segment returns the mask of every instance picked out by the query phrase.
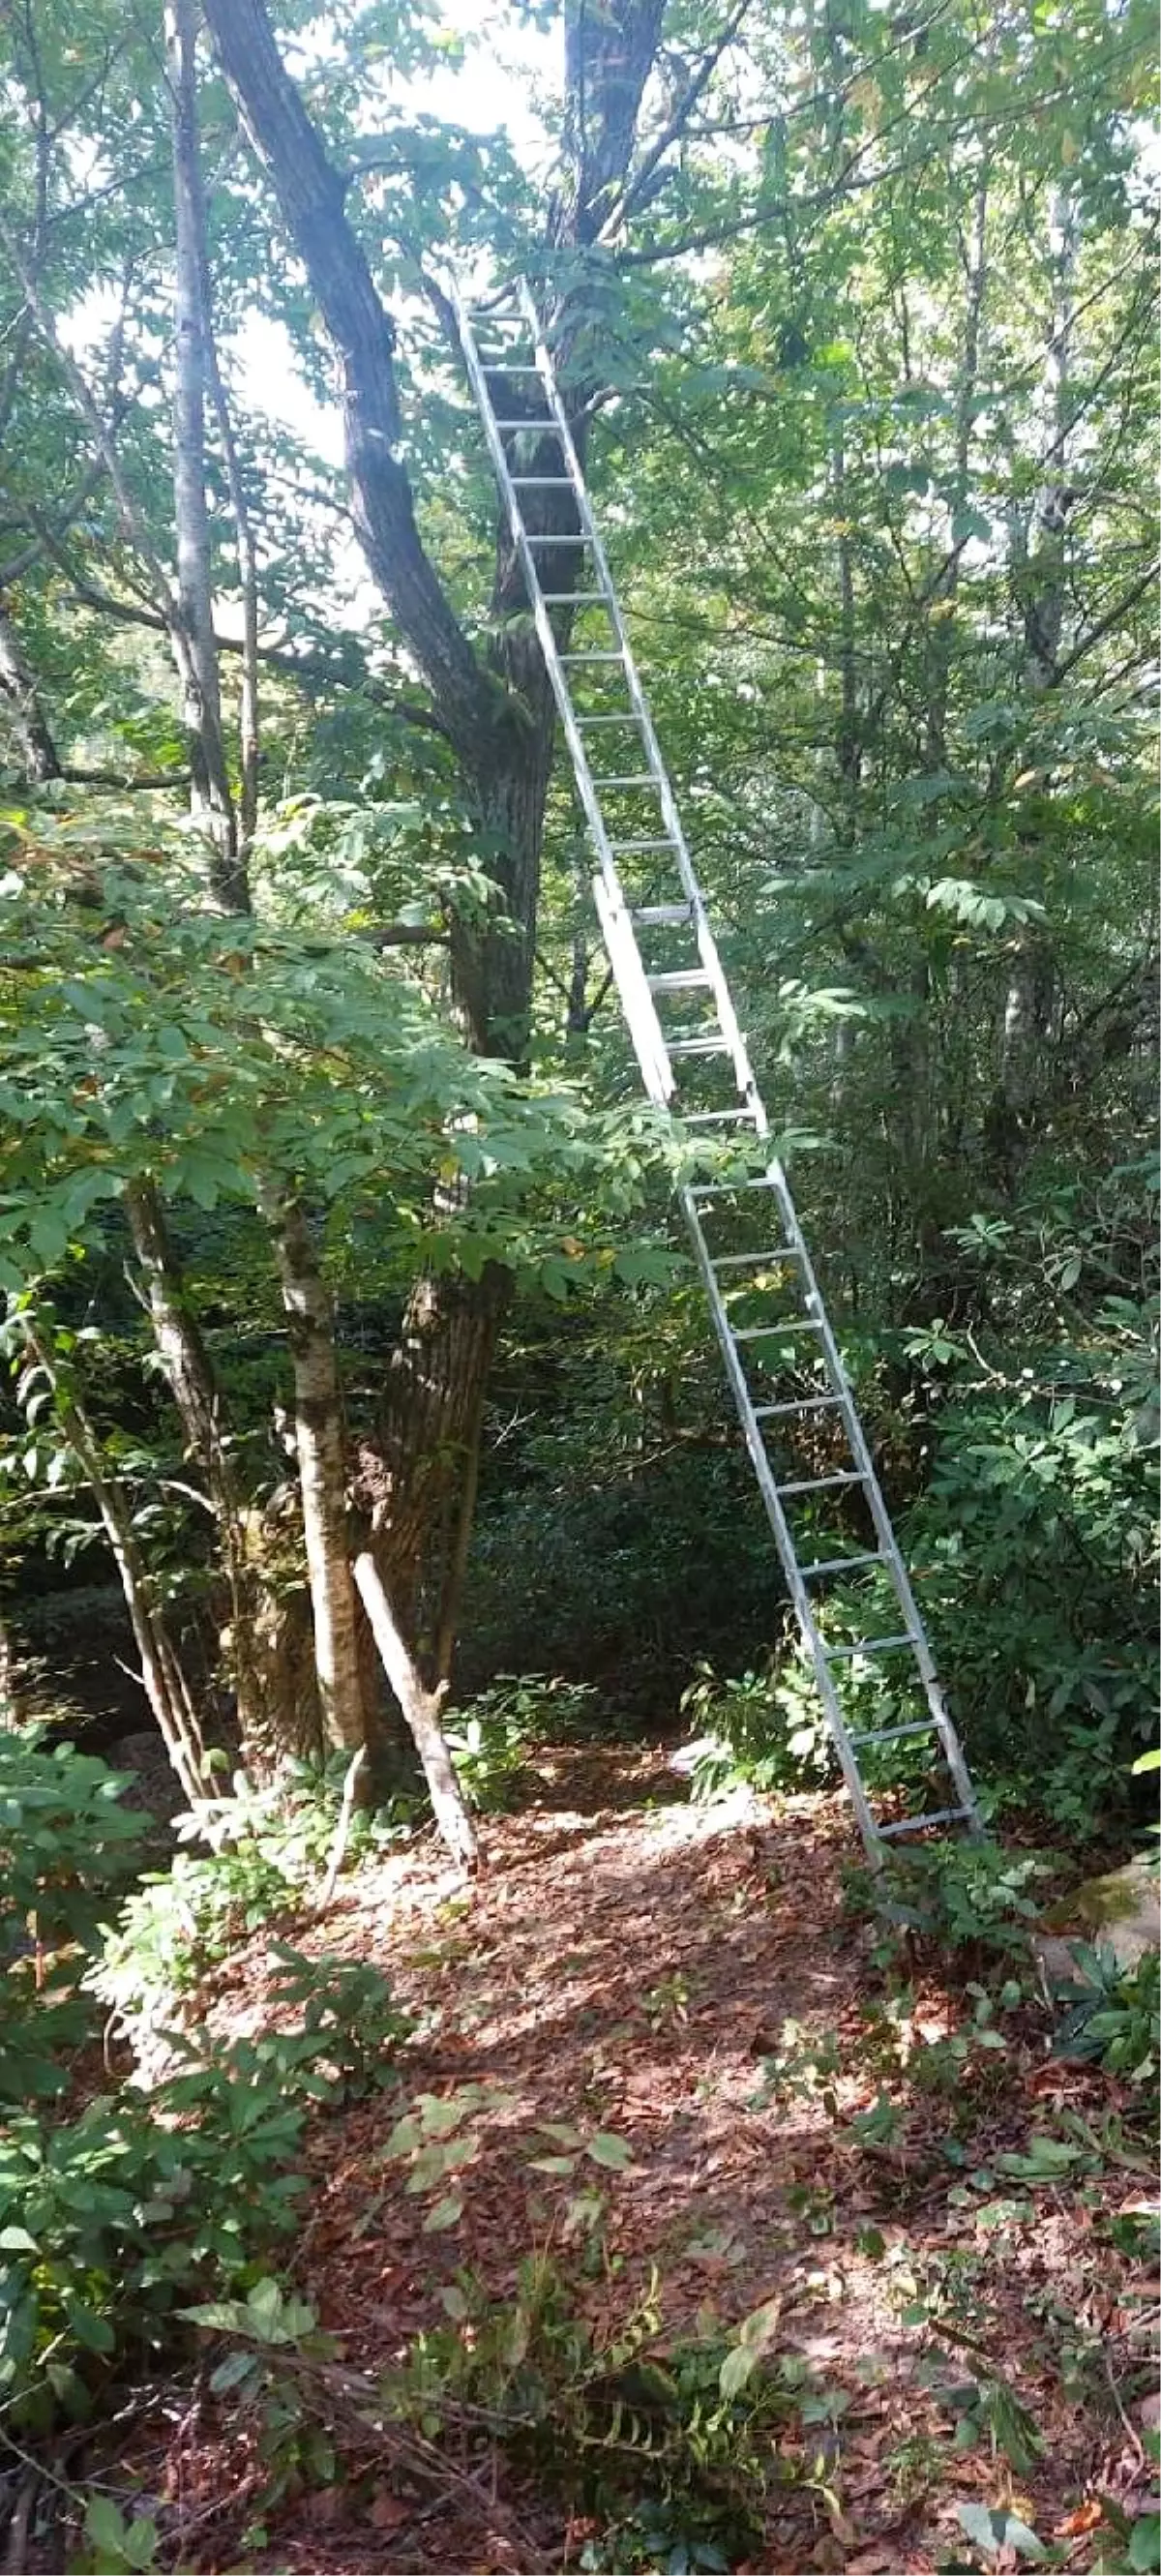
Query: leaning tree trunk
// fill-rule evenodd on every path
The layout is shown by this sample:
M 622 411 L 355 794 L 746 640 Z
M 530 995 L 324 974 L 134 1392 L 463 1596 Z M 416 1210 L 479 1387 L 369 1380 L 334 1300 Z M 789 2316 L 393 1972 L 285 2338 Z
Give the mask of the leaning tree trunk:
M 437 1825 L 452 1854 L 468 1867 L 474 1867 L 479 1853 L 474 1828 L 460 1789 L 440 1723 L 440 1714 L 447 1686 L 445 1681 L 429 1692 L 424 1685 L 397 1622 L 373 1554 L 364 1549 L 354 1558 L 354 1578 L 385 1670 L 413 1738 L 423 1768 Z

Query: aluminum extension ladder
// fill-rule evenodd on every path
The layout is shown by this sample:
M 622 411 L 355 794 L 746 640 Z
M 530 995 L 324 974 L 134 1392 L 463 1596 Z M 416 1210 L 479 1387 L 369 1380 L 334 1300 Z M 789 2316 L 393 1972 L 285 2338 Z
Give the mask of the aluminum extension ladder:
M 520 563 L 598 865 L 593 888 L 604 941 L 647 1094 L 690 1128 L 766 1138 L 770 1132 L 642 688 L 538 313 L 526 280 L 475 303 L 451 287 L 461 346 Z M 781 1164 L 773 1155 L 759 1172 L 682 1188 L 680 1201 L 750 1457 L 868 1857 L 878 1867 L 891 1839 L 957 1823 L 982 1831 L 974 1792 Z M 868 1751 L 924 1738 L 949 1784 L 948 1803 L 881 1822 L 872 1809 Z M 850 1731 L 840 1695 L 838 1672 L 855 1658 L 905 1658 L 904 1687 L 921 1713 L 864 1733 Z M 857 1487 L 875 1544 L 845 1554 L 803 1555 L 817 1498 Z M 827 1642 L 813 1585 L 856 1575 L 869 1587 L 868 1620 L 886 1631 L 842 1643 Z M 842 1433 L 848 1463 L 788 1476 L 777 1453 L 787 1425 L 807 1423 Z M 710 1014 L 663 1028 L 658 1006 Z M 770 1356 L 779 1372 L 772 1402 L 760 1378 Z M 571 533 L 561 532 L 559 495 L 570 492 Z M 793 1396 L 782 1391 L 787 1367 L 801 1381 Z M 755 1248 L 737 1244 L 762 1216 Z M 770 1292 L 790 1299 L 789 1310 L 774 1311 Z M 536 527 L 546 514 L 557 518 L 551 532 Z M 563 610 L 567 643 L 552 622 Z M 596 641 L 574 640 L 596 623 Z M 885 1587 L 894 1605 L 879 1616 Z

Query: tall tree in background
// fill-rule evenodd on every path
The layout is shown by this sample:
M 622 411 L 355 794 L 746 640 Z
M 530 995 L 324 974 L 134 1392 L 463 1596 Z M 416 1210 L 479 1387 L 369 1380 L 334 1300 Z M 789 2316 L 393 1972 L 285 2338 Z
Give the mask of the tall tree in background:
M 420 539 L 406 467 L 392 325 L 346 207 L 346 187 L 283 64 L 263 0 L 208 0 L 206 14 L 222 63 L 320 309 L 340 371 L 347 467 L 355 524 L 368 565 L 430 689 L 435 720 L 453 750 L 471 812 L 490 852 L 504 917 L 455 925 L 451 951 L 453 990 L 468 1038 L 477 1049 L 522 1060 L 528 1043 L 545 809 L 552 763 L 556 712 L 509 533 L 500 526 L 484 654 L 475 650 Z M 489 1267 L 478 1282 L 423 1281 L 413 1298 L 388 1376 L 379 1444 L 376 1549 L 397 1614 L 438 1682 L 453 1637 L 483 1393 L 505 1293 L 504 1273 Z M 664 0 L 618 0 L 598 10 L 570 4 L 565 21 L 564 164 L 544 237 L 549 277 L 568 274 L 568 255 L 596 242 L 616 203 L 626 208 L 642 101 L 657 58 Z M 528 515 L 532 534 L 568 535 L 576 525 L 571 496 L 543 492 Z M 571 396 L 572 425 L 583 455 L 590 380 Z M 552 475 L 559 459 L 550 439 L 529 458 L 528 472 Z M 560 547 L 558 588 L 575 588 L 576 558 Z M 552 294 L 556 337 L 567 340 L 567 295 Z M 447 1544 L 449 1483 L 460 1499 Z M 557 611 L 560 640 L 567 641 L 572 611 Z

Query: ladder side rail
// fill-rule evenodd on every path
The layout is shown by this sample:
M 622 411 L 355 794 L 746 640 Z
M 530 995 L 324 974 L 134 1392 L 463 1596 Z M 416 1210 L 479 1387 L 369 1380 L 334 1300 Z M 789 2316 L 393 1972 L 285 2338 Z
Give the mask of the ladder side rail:
M 715 1276 L 695 1204 L 685 1190 L 681 1193 L 681 1204 L 752 1467 L 761 1493 L 798 1623 L 811 1656 L 817 1689 L 871 1866 L 880 1868 L 884 1856 L 832 1674 L 827 1662 L 810 1597 L 798 1561 L 793 1538 L 754 1411 L 753 1402 Z
M 621 653 L 629 697 L 642 737 L 649 767 L 658 789 L 663 822 L 672 844 L 680 880 L 690 904 L 699 956 L 710 979 L 720 1025 L 733 1062 L 739 1095 L 754 1115 L 758 1135 L 769 1133 L 768 1121 L 726 979 L 667 770 L 633 654 L 602 539 L 591 512 L 583 471 L 559 390 L 554 365 L 527 280 L 521 278 L 519 290 L 522 313 L 533 342 L 542 384 L 580 509 L 597 576 Z
M 868 1503 L 877 1539 L 901 1608 L 942 1751 L 962 1804 L 968 1812 L 973 1832 L 981 1830 L 974 1790 L 947 1707 L 919 1609 L 888 1511 L 847 1372 L 819 1286 L 784 1170 L 776 1163 L 770 1168 L 788 1241 L 793 1244 L 801 1266 L 807 1307 L 818 1320 L 820 1341 L 833 1382 L 841 1398 L 846 1435 Z
M 534 558 L 534 540 L 527 531 L 499 430 L 469 314 L 454 280 L 452 296 L 465 362 L 521 566 L 539 640 L 576 776 L 581 798 L 610 900 L 627 920 L 624 892 L 576 717 Z M 570 477 L 582 524 L 576 539 L 578 548 L 588 545 L 596 560 L 598 545 L 576 456 L 569 438 Z M 656 1026 L 656 1039 L 664 1054 L 664 1043 L 651 995 L 646 995 Z M 547 362 L 537 323 L 537 363 Z M 546 387 L 556 407 L 555 390 L 550 381 Z M 602 576 L 608 584 L 607 565 Z

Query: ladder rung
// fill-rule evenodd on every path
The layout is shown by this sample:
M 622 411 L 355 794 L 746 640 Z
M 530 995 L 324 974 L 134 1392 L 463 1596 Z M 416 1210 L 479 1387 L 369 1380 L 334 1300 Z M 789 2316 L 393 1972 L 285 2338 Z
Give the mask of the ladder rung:
M 961 1805 L 929 1813 L 922 1816 L 875 1827 L 879 1839 L 888 1839 L 919 1832 L 939 1824 L 968 1818 L 973 1811 L 967 1807 Z
M 587 730 L 598 726 L 639 724 L 639 719 L 635 710 L 627 710 L 621 713 L 602 713 L 590 714 L 574 711 L 575 720 L 580 730 Z
M 734 1340 L 740 1342 L 775 1336 L 781 1333 L 793 1333 L 806 1329 L 820 1331 L 825 1329 L 824 1319 L 802 1316 L 795 1318 L 782 1318 L 769 1323 L 751 1327 L 731 1328 Z
M 525 531 L 529 545 L 536 547 L 563 546 L 578 547 L 588 543 L 588 538 L 582 526 L 567 535 Z
M 690 923 L 695 915 L 692 903 L 685 903 L 640 907 L 631 911 L 630 919 L 636 926 L 666 926 Z
M 610 841 L 609 847 L 615 854 L 652 852 L 675 849 L 676 845 L 671 836 Z
M 650 975 L 646 978 L 650 991 L 655 994 L 662 994 L 708 988 L 713 980 L 705 968 L 693 969 L 668 971 Z
M 822 1644 L 821 1650 L 828 1661 L 851 1659 L 860 1654 L 914 1646 L 914 1640 L 909 1631 L 885 1637 L 863 1639 L 854 1644 L 833 1647 Z
M 756 1420 L 794 1417 L 834 1409 L 843 1409 L 844 1398 L 833 1395 L 753 1406 L 751 1409 Z
M 523 474 L 509 474 L 509 480 L 514 488 L 545 488 L 571 490 L 575 488 L 570 477 Z
M 810 1493 L 859 1484 L 865 1481 L 860 1471 L 838 1471 L 817 1479 L 796 1480 L 776 1487 L 780 1497 Z
M 687 1195 L 695 1201 L 711 1198 L 731 1197 L 745 1190 L 775 1188 L 780 1185 L 773 1174 L 755 1175 L 733 1184 L 691 1184 Z
M 851 1736 L 849 1740 L 853 1748 L 873 1744 L 884 1744 L 935 1732 L 935 1720 L 929 1717 L 925 1720 L 916 1721 L 885 1729 L 859 1733 Z
M 757 1113 L 753 1105 L 740 1105 L 734 1108 L 712 1111 L 681 1111 L 679 1113 L 683 1126 L 729 1124 L 756 1117 Z M 723 1266 L 720 1261 L 712 1266 L 719 1267 Z
M 581 650 L 559 654 L 557 658 L 563 666 L 570 666 L 575 664 L 622 663 L 624 658 L 623 651 L 619 648 L 615 650 Z
M 604 602 L 605 594 L 601 591 L 558 593 L 550 593 L 542 589 L 541 595 L 546 605 L 559 604 L 595 604 Z
M 711 1267 L 716 1271 L 728 1268 L 740 1268 L 793 1258 L 802 1258 L 802 1254 L 794 1244 L 784 1244 L 759 1252 L 715 1256 L 711 1256 Z M 724 1113 L 708 1113 L 712 1115 L 734 1116 L 751 1114 L 743 1111 L 733 1111 Z
M 731 1043 L 722 1033 L 714 1035 L 692 1038 L 664 1039 L 665 1048 L 670 1058 L 727 1054 L 731 1053 Z
M 660 783 L 651 771 L 633 775 L 601 777 L 594 777 L 593 784 L 597 789 L 612 790 L 634 789 L 648 787 L 658 790 Z
M 800 1565 L 799 1572 L 805 1577 L 835 1572 L 849 1572 L 863 1566 L 886 1562 L 880 1550 L 815 1562 Z
M 535 432 L 538 436 L 551 435 L 561 438 L 561 429 L 551 414 L 528 418 L 510 419 L 493 416 L 493 426 L 499 431 L 505 433 Z M 536 373 L 534 368 L 513 368 L 511 373 Z

